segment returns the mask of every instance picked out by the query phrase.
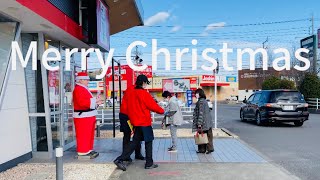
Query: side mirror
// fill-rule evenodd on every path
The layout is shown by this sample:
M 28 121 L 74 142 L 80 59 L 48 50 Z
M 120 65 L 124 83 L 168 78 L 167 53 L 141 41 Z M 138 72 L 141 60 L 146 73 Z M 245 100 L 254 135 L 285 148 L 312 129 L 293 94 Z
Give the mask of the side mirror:
M 244 102 L 242 103 L 245 103 L 246 105 L 247 101 L 246 99 L 242 101 Z

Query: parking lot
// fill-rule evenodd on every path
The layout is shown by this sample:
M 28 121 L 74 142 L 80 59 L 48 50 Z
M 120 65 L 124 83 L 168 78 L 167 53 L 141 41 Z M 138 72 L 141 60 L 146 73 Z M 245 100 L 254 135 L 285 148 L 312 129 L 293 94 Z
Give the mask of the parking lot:
M 320 170 L 320 140 L 319 142 L 320 134 L 320 114 L 310 114 L 310 119 L 301 127 L 296 127 L 291 123 L 271 124 L 264 126 L 258 126 L 253 122 L 241 122 L 239 116 L 240 105 L 227 105 L 219 104 L 218 109 L 218 127 L 222 127 L 227 129 L 239 136 L 243 140 L 253 147 L 267 156 L 270 160 L 272 162 L 283 167 L 293 174 L 303 179 L 319 179 L 320 175 L 319 168 Z

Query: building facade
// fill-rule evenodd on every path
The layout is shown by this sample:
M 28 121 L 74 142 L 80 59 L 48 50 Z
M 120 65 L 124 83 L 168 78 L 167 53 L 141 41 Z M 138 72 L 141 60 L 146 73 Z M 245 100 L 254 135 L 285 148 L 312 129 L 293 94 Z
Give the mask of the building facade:
M 77 64 L 80 60 L 76 53 L 70 57 L 70 70 L 65 71 L 67 62 L 65 53 L 68 48 L 86 48 L 94 47 L 99 48 L 103 51 L 107 51 L 110 47 L 110 36 L 135 26 L 143 25 L 143 11 L 139 0 L 118 1 L 108 0 L 83 0 L 79 1 L 75 0 L 66 1 L 62 0 L 1 0 L 0 5 L 0 119 L 0 155 L 0 172 L 31 158 L 52 158 L 55 147 L 62 146 L 65 150 L 75 145 L 75 139 L 72 114 L 71 94 L 74 87 L 75 72 L 80 70 Z M 61 61 L 51 61 L 47 65 L 60 68 L 55 71 L 49 71 L 43 66 L 42 57 L 48 48 L 57 50 L 61 55 Z M 28 62 L 24 68 L 20 60 L 16 61 L 16 70 L 12 70 L 12 41 L 18 42 L 23 58 Z M 37 51 L 35 55 L 36 61 L 32 63 L 32 56 L 26 57 L 31 52 L 29 48 L 32 42 L 37 42 Z M 53 57 L 50 53 L 47 57 Z

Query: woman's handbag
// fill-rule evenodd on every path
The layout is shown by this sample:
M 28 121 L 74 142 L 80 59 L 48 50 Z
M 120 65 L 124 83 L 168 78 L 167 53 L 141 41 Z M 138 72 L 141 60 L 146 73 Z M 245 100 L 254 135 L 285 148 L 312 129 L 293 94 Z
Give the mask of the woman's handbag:
M 195 142 L 196 145 L 200 145 L 207 144 L 209 143 L 207 134 L 205 132 L 204 134 L 202 130 L 200 134 L 199 134 L 198 130 L 194 136 Z

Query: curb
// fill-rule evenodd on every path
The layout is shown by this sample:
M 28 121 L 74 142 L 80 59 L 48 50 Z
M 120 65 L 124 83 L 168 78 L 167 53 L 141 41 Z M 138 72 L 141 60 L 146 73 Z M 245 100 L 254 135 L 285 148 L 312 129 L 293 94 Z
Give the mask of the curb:
M 235 138 L 239 139 L 239 136 L 236 135 L 232 133 L 228 130 L 224 128 L 221 128 L 222 131 L 227 134 L 233 138 Z
M 320 114 L 320 109 L 316 110 L 318 109 L 308 109 L 309 113 L 312 114 Z

